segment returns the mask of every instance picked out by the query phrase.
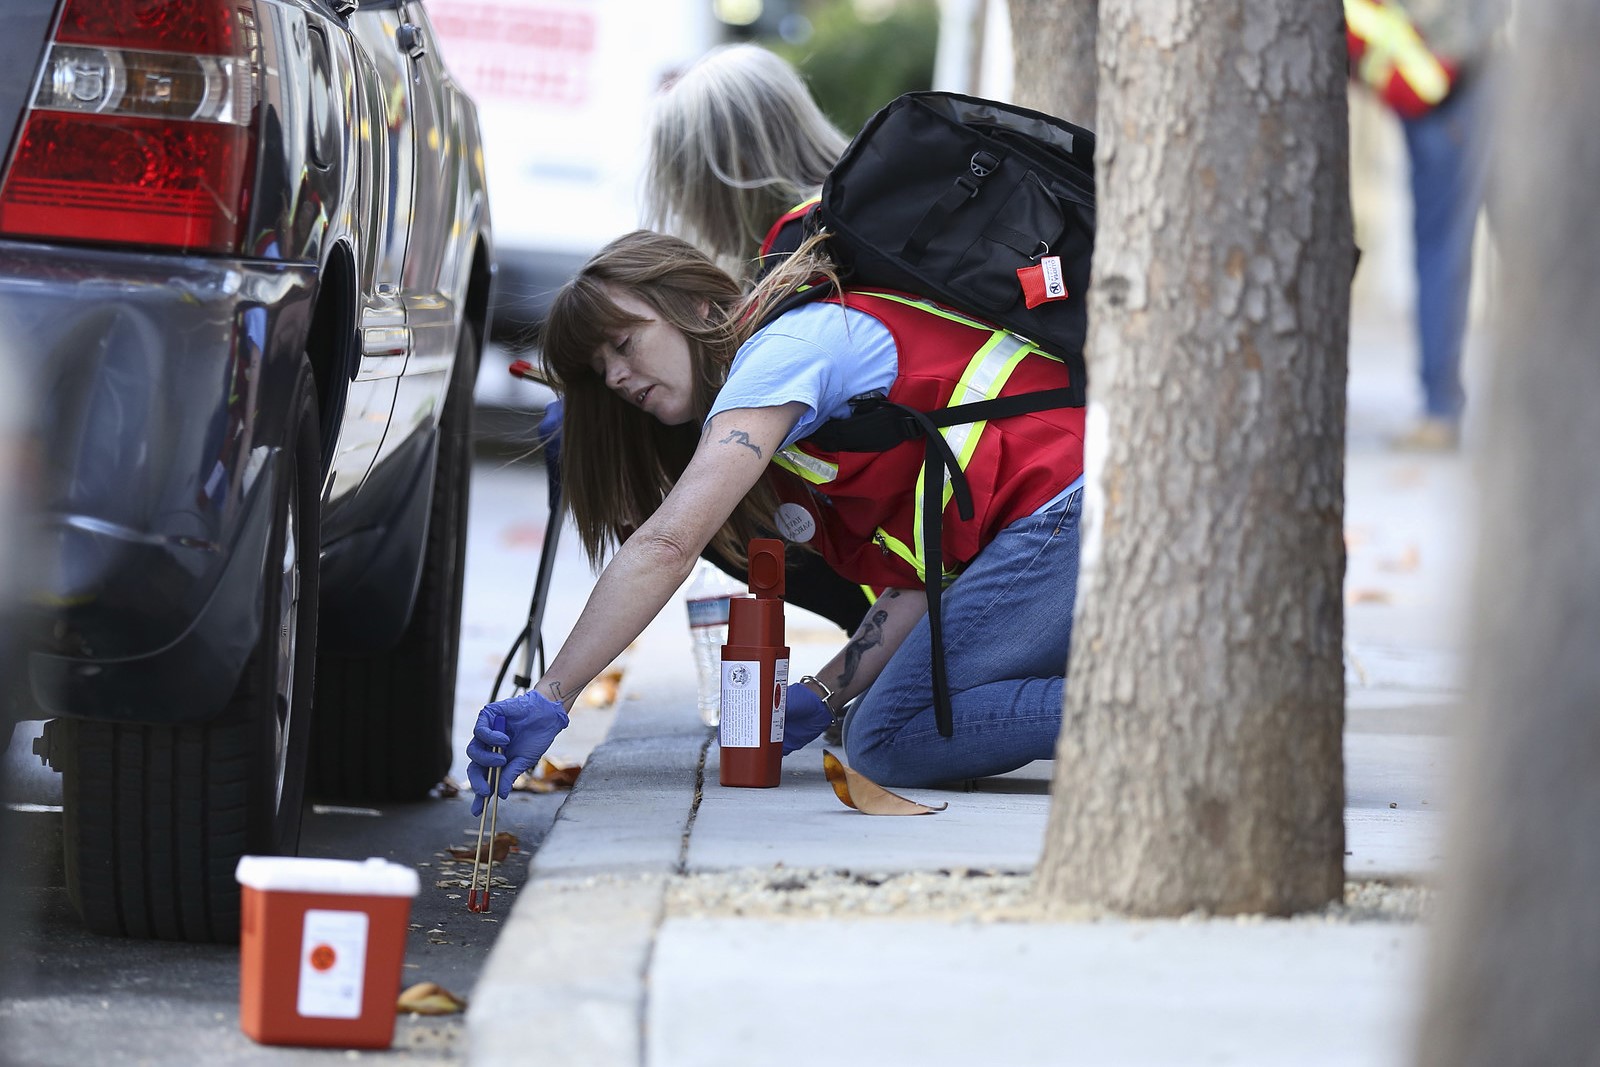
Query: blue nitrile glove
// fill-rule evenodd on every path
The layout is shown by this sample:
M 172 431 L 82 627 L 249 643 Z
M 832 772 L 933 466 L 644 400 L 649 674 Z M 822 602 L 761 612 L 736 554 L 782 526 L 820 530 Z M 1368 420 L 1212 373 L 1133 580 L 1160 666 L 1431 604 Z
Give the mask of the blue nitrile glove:
M 826 730 L 832 720 L 832 713 L 822 699 L 807 686 L 796 683 L 788 687 L 786 716 L 784 722 L 783 755 L 787 755 L 808 744 Z
M 487 705 L 480 711 L 474 730 L 474 738 L 465 749 L 469 758 L 468 777 L 474 793 L 472 815 L 479 815 L 490 792 L 489 769 L 503 767 L 499 780 L 499 797 L 506 798 L 518 776 L 532 768 L 549 747 L 556 734 L 568 725 L 569 715 L 559 704 L 531 690 L 523 694 Z M 505 732 L 494 730 L 495 715 L 504 716 Z M 495 747 L 503 748 L 503 752 L 492 751 Z

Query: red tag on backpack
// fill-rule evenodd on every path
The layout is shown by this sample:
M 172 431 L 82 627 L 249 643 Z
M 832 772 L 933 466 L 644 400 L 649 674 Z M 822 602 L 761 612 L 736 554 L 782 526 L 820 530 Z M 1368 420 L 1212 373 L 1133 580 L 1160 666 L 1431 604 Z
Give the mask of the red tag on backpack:
M 1045 256 L 1035 264 L 1017 270 L 1026 306 L 1031 309 L 1045 302 L 1067 299 L 1068 295 L 1064 280 L 1059 256 Z

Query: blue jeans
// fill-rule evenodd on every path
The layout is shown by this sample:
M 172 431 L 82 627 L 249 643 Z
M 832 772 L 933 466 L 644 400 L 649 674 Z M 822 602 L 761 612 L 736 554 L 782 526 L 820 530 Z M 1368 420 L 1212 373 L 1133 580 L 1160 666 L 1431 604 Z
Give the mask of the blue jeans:
M 1467 323 L 1475 223 L 1483 199 L 1490 135 L 1488 105 L 1490 74 L 1479 72 L 1464 79 L 1442 105 L 1420 118 L 1401 121 L 1411 167 L 1416 279 L 1416 323 L 1421 357 L 1420 370 L 1427 415 L 1448 419 L 1459 418 L 1464 401 L 1460 375 L 1460 361 Z
M 1053 755 L 1062 720 L 1064 677 L 1068 658 L 1079 561 L 1080 489 L 1047 511 L 1018 520 L 1002 531 L 946 590 L 943 597 L 944 644 L 953 715 L 953 736 L 941 737 L 935 721 L 929 624 L 924 616 L 845 720 L 843 742 L 851 766 L 881 784 L 912 787 L 998 774 Z

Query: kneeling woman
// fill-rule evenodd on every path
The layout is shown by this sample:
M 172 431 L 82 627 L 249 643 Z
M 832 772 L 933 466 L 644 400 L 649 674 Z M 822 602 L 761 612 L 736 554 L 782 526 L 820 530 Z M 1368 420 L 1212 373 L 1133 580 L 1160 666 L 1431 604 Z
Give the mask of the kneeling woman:
M 814 739 L 850 700 L 843 742 L 850 765 L 886 785 L 917 786 L 1001 773 L 1052 755 L 1060 723 L 1078 564 L 1084 410 L 1061 408 L 951 427 L 943 432 L 971 490 L 972 518 L 947 502 L 942 529 L 942 647 L 949 689 L 949 737 L 938 724 L 923 553 L 923 442 L 909 441 L 881 453 L 831 452 L 806 439 L 830 420 L 851 415 L 851 399 L 874 393 L 921 410 L 1067 384 L 1065 366 L 1015 336 L 903 294 L 852 290 L 790 310 L 755 328 L 780 297 L 831 267 L 814 248 L 804 249 L 748 296 L 700 252 L 676 238 L 642 231 L 622 236 L 598 253 L 554 299 L 543 334 L 545 369 L 565 399 L 562 474 L 584 548 L 593 562 L 619 543 L 563 648 L 530 693 L 483 709 L 469 752 L 478 804 L 488 791 L 483 768 L 507 761 L 501 792 L 544 752 L 580 691 L 639 635 L 679 587 L 708 543 L 741 560 L 749 538 L 781 530 L 850 580 L 883 590 L 861 626 L 816 679 L 791 687 L 785 752 Z M 505 734 L 487 727 L 497 710 L 508 717 Z

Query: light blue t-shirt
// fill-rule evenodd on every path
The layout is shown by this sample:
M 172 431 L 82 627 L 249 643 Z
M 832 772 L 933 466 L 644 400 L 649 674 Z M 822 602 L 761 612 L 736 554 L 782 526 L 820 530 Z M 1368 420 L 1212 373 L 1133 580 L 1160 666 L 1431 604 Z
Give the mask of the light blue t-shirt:
M 753 335 L 738 351 L 706 421 L 724 410 L 778 406 L 790 402 L 802 402 L 808 409 L 784 441 L 785 446 L 803 438 L 828 419 L 848 416 L 850 398 L 876 390 L 887 394 L 899 371 L 896 345 L 888 328 L 871 314 L 832 303 L 814 302 L 789 311 Z

